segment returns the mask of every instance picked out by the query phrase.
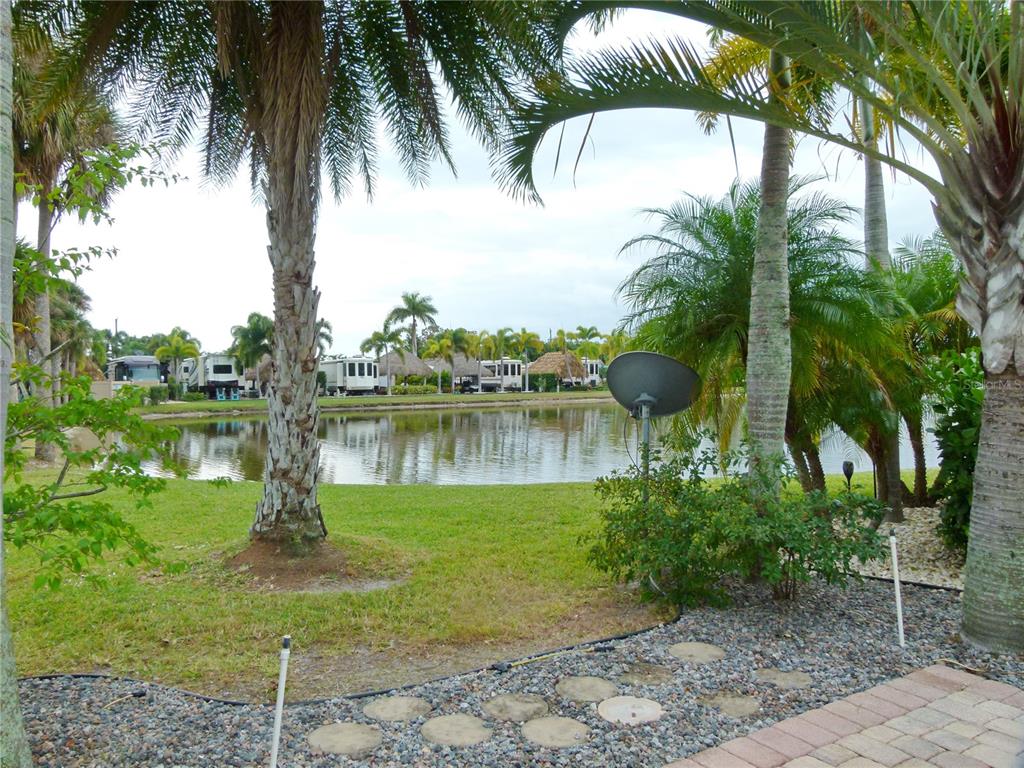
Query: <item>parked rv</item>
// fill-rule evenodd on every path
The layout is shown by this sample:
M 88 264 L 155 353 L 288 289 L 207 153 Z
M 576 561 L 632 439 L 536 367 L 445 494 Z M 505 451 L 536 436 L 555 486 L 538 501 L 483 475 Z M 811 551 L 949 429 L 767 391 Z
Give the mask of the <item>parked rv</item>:
M 520 391 L 522 387 L 523 363 L 517 359 L 504 357 L 499 360 L 481 360 L 480 367 L 479 391 L 490 392 L 502 390 L 507 391 Z
M 185 358 L 179 366 L 177 379 L 179 384 L 185 386 L 188 391 L 205 393 L 209 399 L 224 400 L 238 400 L 240 396 L 240 375 L 236 367 L 236 361 L 232 355 L 204 353 L 198 358 Z
M 320 370 L 324 371 L 326 376 L 326 391 L 330 396 L 339 395 L 372 394 L 376 392 L 379 384 L 378 364 L 374 359 L 364 356 L 340 356 L 332 359 L 325 359 L 320 362 Z
M 160 384 L 164 379 L 161 374 L 161 363 L 156 357 L 148 355 L 128 355 L 108 360 L 108 377 L 112 384 L 112 390 L 116 392 L 119 388 L 129 385 L 133 385 L 146 387 Z

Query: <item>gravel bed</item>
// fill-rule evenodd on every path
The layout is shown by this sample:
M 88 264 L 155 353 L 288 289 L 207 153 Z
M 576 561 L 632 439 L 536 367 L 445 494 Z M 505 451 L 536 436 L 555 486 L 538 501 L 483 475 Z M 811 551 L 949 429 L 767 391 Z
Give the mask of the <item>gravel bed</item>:
M 904 508 L 905 521 L 901 523 L 883 523 L 881 531 L 887 535 L 891 526 L 896 534 L 901 578 L 918 582 L 962 589 L 963 585 L 962 572 L 963 558 L 945 547 L 937 532 L 939 517 L 939 508 Z M 890 557 L 863 565 L 859 570 L 867 575 L 891 578 Z
M 901 651 L 895 643 L 891 587 L 881 582 L 866 582 L 843 590 L 817 583 L 806 586 L 797 605 L 774 604 L 760 587 L 737 586 L 733 608 L 688 610 L 679 621 L 584 652 L 578 651 L 501 671 L 476 672 L 416 686 L 404 693 L 423 697 L 434 705 L 433 715 L 463 713 L 484 717 L 493 736 L 481 745 L 456 749 L 427 744 L 418 733 L 424 718 L 408 723 L 376 723 L 361 712 L 367 700 L 339 698 L 318 703 L 290 705 L 285 709 L 280 766 L 580 766 L 613 765 L 620 768 L 657 766 L 943 659 L 986 670 L 988 675 L 1024 689 L 1024 657 L 988 656 L 965 646 L 958 638 L 959 595 L 950 591 L 912 587 L 904 588 L 907 648 Z M 273 714 L 270 705 L 234 706 L 210 702 L 156 685 L 143 685 L 148 695 L 110 703 L 141 685 L 113 679 L 76 679 L 21 680 L 20 693 L 37 763 L 41 766 L 254 766 L 267 764 Z M 632 662 L 649 662 L 673 669 L 673 682 L 657 686 L 619 685 L 620 693 L 653 698 L 666 712 L 658 722 L 629 727 L 614 726 L 597 717 L 597 704 L 576 704 L 560 699 L 553 688 L 566 675 L 595 675 L 613 680 Z M 523 737 L 521 725 L 489 719 L 480 706 L 491 696 L 509 691 L 544 695 L 553 714 L 574 718 L 590 727 L 590 738 L 580 746 L 559 750 L 532 747 Z M 363 761 L 311 753 L 305 738 L 314 728 L 339 720 L 380 725 L 384 744 Z M 718 691 L 756 696 L 761 701 L 761 712 L 735 720 L 697 701 Z M 706 664 L 688 664 L 669 655 L 668 647 L 681 641 L 706 641 L 725 648 L 726 658 Z M 783 690 L 754 677 L 755 669 L 770 666 L 807 672 L 814 682 L 805 689 Z M 300 637 L 293 653 L 302 653 Z

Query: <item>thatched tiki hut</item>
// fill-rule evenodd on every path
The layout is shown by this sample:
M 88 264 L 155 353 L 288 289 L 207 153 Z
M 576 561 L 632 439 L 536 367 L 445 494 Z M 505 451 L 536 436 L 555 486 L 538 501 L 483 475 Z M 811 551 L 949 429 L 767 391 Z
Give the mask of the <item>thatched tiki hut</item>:
M 582 383 L 586 376 L 586 372 L 582 364 L 576 356 L 571 352 L 552 351 L 544 354 L 528 365 L 528 372 L 530 376 L 553 374 L 557 382 L 571 384 Z
M 481 362 L 475 358 L 470 358 L 459 351 L 453 355 L 454 366 L 445 359 L 433 358 L 426 360 L 431 369 L 431 375 L 435 372 L 447 372 L 454 375 L 453 386 L 464 384 L 474 386 L 479 386 Z
M 378 359 L 378 370 L 381 375 L 387 378 L 389 387 L 395 385 L 400 380 L 406 380 L 411 376 L 427 377 L 433 374 L 432 369 L 424 362 L 410 351 L 401 352 L 393 350 Z

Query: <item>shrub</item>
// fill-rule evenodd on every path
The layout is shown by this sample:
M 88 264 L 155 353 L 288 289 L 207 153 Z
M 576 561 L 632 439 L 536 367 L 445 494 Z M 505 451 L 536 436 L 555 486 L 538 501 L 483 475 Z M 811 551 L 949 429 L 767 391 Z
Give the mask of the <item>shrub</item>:
M 933 397 L 932 408 L 936 415 L 934 426 L 929 430 L 935 434 L 940 454 L 940 469 L 932 493 L 941 499 L 939 533 L 948 548 L 964 551 L 967 546 L 973 490 L 973 475 L 977 454 L 982 412 L 984 385 L 983 371 L 977 348 L 956 354 L 948 354 L 933 362 L 929 369 L 929 382 Z
M 546 373 L 542 374 L 530 374 L 530 388 L 536 391 L 541 392 L 555 391 L 557 387 L 558 379 L 556 374 L 552 373 Z
M 208 399 L 206 393 L 202 392 L 185 392 L 182 399 L 187 402 L 196 402 L 203 401 Z
M 149 387 L 149 395 L 148 395 L 150 404 L 156 405 L 167 400 L 169 392 L 167 385 L 159 385 Z
M 661 462 L 653 456 L 646 500 L 643 474 L 637 467 L 597 480 L 597 492 L 605 503 L 601 515 L 604 525 L 587 557 L 599 569 L 624 582 L 638 581 L 643 598 L 668 600 L 672 604 L 723 603 L 728 599 L 722 585 L 726 577 L 750 578 L 757 575 L 771 585 L 777 598 L 793 598 L 799 583 L 807 581 L 815 573 L 829 583 L 843 584 L 853 572 L 854 559 L 865 561 L 882 556 L 882 540 L 874 528 L 885 510 L 876 500 L 848 493 L 831 500 L 821 493 L 787 495 L 756 510 L 750 497 L 751 480 L 732 470 L 746 463 L 741 455 L 723 458 L 728 470 L 725 479 L 708 481 L 705 475 L 723 464 L 714 449 L 697 452 L 697 442 L 685 438 L 672 447 L 670 458 Z
M 401 395 L 421 395 L 436 394 L 436 386 L 422 385 L 411 385 L 409 386 L 396 386 L 392 387 L 392 394 Z

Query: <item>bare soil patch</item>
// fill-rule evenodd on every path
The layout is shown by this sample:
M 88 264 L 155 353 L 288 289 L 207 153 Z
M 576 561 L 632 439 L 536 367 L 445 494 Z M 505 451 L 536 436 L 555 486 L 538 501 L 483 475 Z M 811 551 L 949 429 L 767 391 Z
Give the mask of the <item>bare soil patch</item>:
M 301 592 L 366 592 L 390 587 L 403 582 L 402 578 L 383 578 L 379 575 L 369 574 L 349 557 L 344 550 L 328 542 L 320 542 L 305 554 L 292 554 L 285 545 L 271 542 L 255 541 L 225 562 L 228 568 L 249 578 L 254 588 L 266 591 Z

